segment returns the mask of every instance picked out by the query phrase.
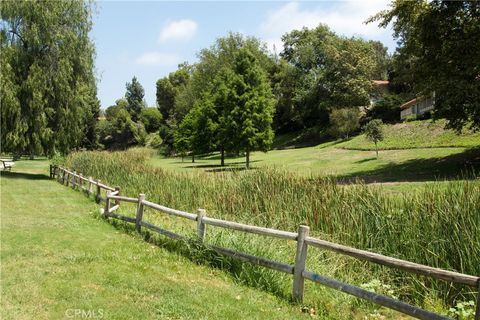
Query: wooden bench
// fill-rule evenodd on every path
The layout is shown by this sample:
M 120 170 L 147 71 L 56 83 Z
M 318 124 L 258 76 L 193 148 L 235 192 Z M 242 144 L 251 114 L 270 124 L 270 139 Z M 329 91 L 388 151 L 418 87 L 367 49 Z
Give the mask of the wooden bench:
M 11 171 L 12 168 L 15 164 L 15 162 L 11 160 L 6 160 L 0 159 L 0 161 L 1 161 L 3 165 L 3 169 L 4 171 L 7 170 Z

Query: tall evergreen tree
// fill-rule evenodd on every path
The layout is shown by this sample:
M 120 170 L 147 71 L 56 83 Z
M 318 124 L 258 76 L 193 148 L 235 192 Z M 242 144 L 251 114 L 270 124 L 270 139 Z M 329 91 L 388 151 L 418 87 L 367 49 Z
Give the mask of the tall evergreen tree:
M 144 98 L 144 89 L 135 76 L 132 78 L 132 82 L 126 84 L 126 90 L 125 97 L 127 101 L 126 108 L 130 115 L 132 120 L 135 122 L 139 121 L 141 111 L 145 107 Z
M 72 0 L 68 1 L 1 1 L 0 6 L 1 23 L 0 42 L 2 53 L 0 57 L 1 91 L 1 143 L 2 151 L 17 153 L 42 154 L 52 155 L 56 150 L 66 154 L 70 149 L 81 146 L 92 147 L 96 145 L 95 127 L 99 109 L 99 103 L 96 97 L 96 80 L 94 74 L 94 46 L 88 35 L 92 26 L 92 11 L 91 2 Z
M 274 101 L 268 79 L 255 57 L 247 48 L 240 48 L 236 54 L 232 68 L 225 68 L 220 75 L 221 83 L 218 88 L 216 105 L 220 107 L 219 126 L 219 140 L 228 151 L 245 152 L 246 160 L 246 167 L 250 168 L 250 153 L 256 150 L 267 151 L 273 141 L 273 131 L 271 127 L 274 109 Z

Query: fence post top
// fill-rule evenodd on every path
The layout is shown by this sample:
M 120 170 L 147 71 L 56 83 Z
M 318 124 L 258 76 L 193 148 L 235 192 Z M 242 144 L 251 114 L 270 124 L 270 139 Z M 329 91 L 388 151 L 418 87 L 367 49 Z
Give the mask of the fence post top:
M 302 224 L 300 225 L 299 226 L 299 231 L 302 230 L 308 231 L 310 229 L 309 226 Z
M 139 199 L 144 200 L 145 198 L 145 194 L 141 193 L 139 195 Z
M 116 190 L 120 190 L 120 186 L 115 186 L 114 189 Z
M 198 208 L 197 211 L 197 213 L 200 213 L 205 214 L 206 212 L 206 210 L 202 208 Z

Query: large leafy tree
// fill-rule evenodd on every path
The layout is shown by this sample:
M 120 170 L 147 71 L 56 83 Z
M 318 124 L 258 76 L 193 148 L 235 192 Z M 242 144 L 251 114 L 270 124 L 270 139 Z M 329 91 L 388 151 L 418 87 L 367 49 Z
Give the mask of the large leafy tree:
M 156 91 L 157 105 L 162 117 L 160 132 L 160 135 L 163 140 L 164 150 L 167 154 L 172 152 L 174 147 L 174 132 L 178 127 L 179 124 L 191 108 L 195 100 L 191 94 L 190 79 L 192 70 L 192 66 L 186 63 L 178 65 L 178 70 L 172 72 L 166 77 L 159 79 L 156 84 Z
M 291 99 L 298 118 L 300 118 L 303 126 L 308 127 L 316 125 L 327 125 L 329 120 L 328 109 L 339 106 L 364 106 L 369 104 L 369 95 L 373 89 L 371 81 L 376 77 L 385 77 L 388 63 L 388 56 L 386 50 L 379 42 L 367 41 L 361 39 L 340 37 L 334 33 L 325 25 L 320 25 L 314 29 L 295 30 L 282 36 L 284 43 L 284 51 L 280 54 L 285 60 L 296 68 L 297 72 L 289 74 L 294 76 L 296 87 L 295 91 Z
M 92 8 L 90 2 L 73 0 L 69 1 L 2 1 L 0 5 L 1 22 L 0 43 L 2 53 L 0 57 L 1 93 L 1 150 L 18 154 L 22 153 L 51 155 L 57 151 L 66 153 L 73 148 L 83 146 L 92 147 L 96 145 L 95 125 L 99 112 L 99 102 L 96 96 L 96 80 L 94 74 L 94 46 L 88 36 L 92 26 Z
M 144 89 L 136 77 L 132 77 L 132 82 L 126 83 L 126 89 L 125 98 L 127 102 L 126 108 L 130 115 L 132 120 L 136 122 L 139 120 L 142 110 L 145 106 L 144 97 Z
M 434 116 L 438 118 L 443 117 L 449 120 L 448 125 L 458 130 L 468 124 L 476 128 L 480 128 L 480 1 L 451 1 L 435 0 L 431 1 L 421 0 L 412 1 L 396 0 L 391 2 L 391 8 L 372 17 L 369 21 L 379 21 L 382 28 L 392 23 L 395 37 L 398 41 L 399 45 L 396 56 L 396 64 L 401 66 L 400 70 L 408 70 L 415 92 L 422 94 L 430 94 L 435 91 L 435 109 Z

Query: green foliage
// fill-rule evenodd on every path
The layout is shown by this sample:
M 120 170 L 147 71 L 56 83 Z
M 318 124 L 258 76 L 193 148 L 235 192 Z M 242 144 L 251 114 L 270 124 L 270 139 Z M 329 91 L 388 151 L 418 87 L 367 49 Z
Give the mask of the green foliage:
M 410 114 L 412 115 L 407 115 L 409 116 L 405 117 L 405 121 L 408 122 L 412 122 L 417 120 L 417 115 L 415 114 Z
M 136 122 L 140 119 L 140 115 L 142 110 L 145 106 L 144 99 L 144 89 L 138 81 L 136 77 L 133 77 L 131 83 L 126 83 L 126 89 L 125 98 L 127 102 L 126 109 L 130 115 L 131 119 Z
M 105 116 L 107 120 L 111 120 L 115 118 L 118 111 L 123 110 L 121 109 L 127 110 L 127 106 L 128 102 L 124 99 L 122 98 L 116 100 L 115 105 L 109 106 L 105 111 Z
M 150 108 L 146 108 L 142 109 L 140 116 L 140 120 L 143 124 L 145 128 L 145 130 L 149 133 L 157 131 L 160 127 L 162 120 L 162 115 L 159 110 L 155 107 L 148 107 Z
M 378 148 L 377 144 L 384 139 L 383 123 L 382 121 L 378 119 L 374 119 L 366 124 L 364 127 L 364 133 L 366 138 L 371 141 L 375 144 L 377 159 L 378 157 Z
M 238 50 L 232 69 L 224 69 L 217 80 L 216 98 L 215 105 L 219 106 L 219 141 L 227 151 L 239 152 L 245 151 L 247 159 L 246 166 L 249 167 L 249 153 L 256 150 L 267 151 L 273 141 L 273 132 L 271 128 L 274 104 L 272 95 L 266 75 L 260 67 L 254 55 L 247 49 L 242 48 Z
M 402 100 L 399 96 L 395 95 L 386 95 L 375 102 L 373 106 L 367 110 L 365 117 L 365 121 L 369 121 L 373 119 L 379 119 L 386 123 L 395 123 L 400 121 L 400 116 L 401 110 L 400 105 L 402 104 Z
M 211 152 L 215 150 L 218 124 L 215 119 L 215 107 L 212 102 L 208 100 L 205 100 L 194 106 L 184 118 L 175 134 L 175 149 L 183 154 L 189 151 L 193 152 L 193 154 L 202 154 Z
M 192 66 L 185 63 L 178 66 L 178 70 L 172 72 L 166 77 L 159 79 L 156 84 L 156 90 L 157 104 L 160 111 L 165 122 L 169 119 L 175 118 L 176 122 L 180 122 L 191 107 L 189 104 L 188 93 L 184 93 L 187 89 L 189 84 L 192 70 Z
M 45 2 L 23 1 L 2 1 L 0 9 L 2 23 L 0 34 L 1 52 L 0 58 L 1 92 L 1 140 L 2 150 L 18 153 L 53 155 L 57 151 L 64 154 L 77 147 L 95 148 L 97 143 L 95 126 L 99 111 L 99 102 L 96 97 L 96 80 L 94 74 L 94 46 L 88 36 L 92 26 L 92 3 L 87 1 L 49 1 Z
M 472 299 L 471 301 L 463 302 L 458 302 L 454 308 L 450 308 L 449 311 L 449 315 L 455 317 L 455 319 L 462 320 L 473 320 L 475 315 L 475 309 L 474 311 L 475 303 Z
M 480 63 L 480 3 L 476 1 L 446 1 L 442 0 L 428 1 L 411 1 L 397 0 L 392 2 L 391 8 L 372 17 L 369 21 L 380 21 L 380 26 L 385 27 L 391 23 L 394 31 L 394 37 L 398 39 L 400 45 L 397 50 L 396 62 L 411 74 L 415 91 L 424 94 L 435 92 L 435 117 L 449 119 L 448 125 L 458 130 L 467 125 L 480 128 L 480 84 L 478 67 Z
M 369 42 L 355 38 L 347 38 L 336 35 L 326 25 L 320 25 L 314 29 L 295 30 L 282 37 L 285 48 L 281 55 L 289 63 L 296 67 L 297 72 L 289 74 L 296 80 L 288 80 L 297 82 L 294 93 L 286 96 L 291 98 L 297 114 L 302 120 L 303 124 L 308 127 L 315 125 L 328 125 L 328 108 L 340 105 L 349 107 L 358 106 L 365 106 L 369 104 L 369 96 L 373 89 L 371 79 L 385 73 L 386 63 L 388 56 L 384 47 L 378 42 Z
M 144 144 L 147 134 L 143 125 L 141 122 L 136 123 L 131 119 L 130 115 L 126 109 L 119 109 L 114 113 L 114 117 L 107 120 L 100 121 L 99 126 L 99 130 L 100 142 L 108 149 L 125 149 L 131 146 Z
M 355 108 L 347 108 L 333 109 L 330 114 L 330 126 L 329 130 L 331 134 L 338 138 L 344 138 L 348 139 L 349 135 L 353 132 L 359 128 L 359 124 L 360 112 L 358 108 L 354 107 Z

